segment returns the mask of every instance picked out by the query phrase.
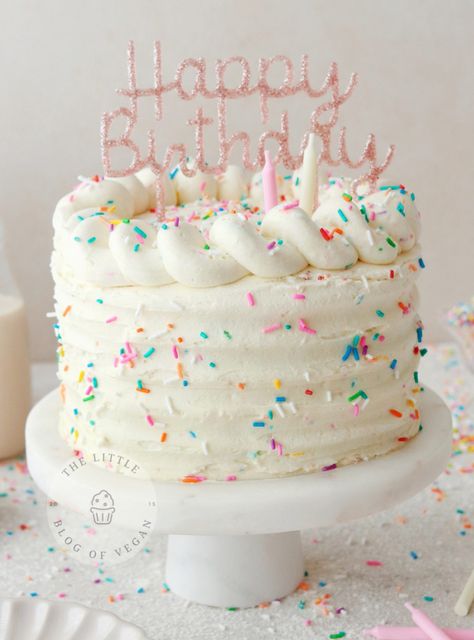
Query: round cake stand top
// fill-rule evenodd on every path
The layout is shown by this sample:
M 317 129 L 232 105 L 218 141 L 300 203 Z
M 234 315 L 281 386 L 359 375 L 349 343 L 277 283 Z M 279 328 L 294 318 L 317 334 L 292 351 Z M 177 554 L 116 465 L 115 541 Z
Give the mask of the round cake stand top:
M 451 414 L 440 398 L 427 388 L 421 396 L 420 409 L 424 428 L 415 438 L 393 453 L 361 463 L 329 471 L 274 479 L 188 484 L 177 482 L 154 482 L 158 509 L 155 530 L 160 533 L 206 535 L 247 535 L 277 533 L 331 525 L 357 519 L 391 507 L 421 491 L 442 472 L 448 461 L 451 450 Z M 67 494 L 51 481 L 70 460 L 73 453 L 58 435 L 59 394 L 57 390 L 47 395 L 33 408 L 28 419 L 26 435 L 28 467 L 33 478 L 48 497 L 79 512 L 89 512 L 88 481 L 95 488 L 99 479 L 112 491 L 116 488 L 129 496 L 127 510 L 132 514 L 137 493 L 145 489 L 145 481 L 110 472 L 94 465 L 87 465 L 87 473 L 82 473 L 76 486 L 69 481 Z

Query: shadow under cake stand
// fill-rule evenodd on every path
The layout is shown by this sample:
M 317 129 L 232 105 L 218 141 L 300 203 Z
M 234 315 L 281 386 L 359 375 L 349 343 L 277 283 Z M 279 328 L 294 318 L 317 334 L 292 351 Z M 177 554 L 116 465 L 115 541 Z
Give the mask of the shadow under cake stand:
M 390 508 L 419 492 L 437 478 L 447 464 L 451 449 L 451 413 L 434 391 L 427 389 L 421 394 L 420 409 L 424 428 L 415 438 L 393 453 L 351 466 L 342 467 L 326 473 L 315 473 L 274 479 L 190 484 L 154 481 L 158 510 L 155 531 L 168 535 L 166 581 L 172 591 L 186 599 L 203 604 L 222 607 L 247 607 L 285 596 L 294 590 L 303 577 L 304 567 L 300 530 L 343 523 Z M 85 489 L 96 487 L 101 479 L 112 490 L 127 485 L 128 504 L 121 521 L 118 513 L 117 523 L 127 527 L 127 513 L 133 513 L 134 503 L 144 481 L 111 472 L 89 464 L 86 474 L 82 473 L 76 487 L 69 482 L 67 494 L 51 484 L 51 480 L 71 458 L 71 451 L 58 435 L 59 392 L 56 390 L 44 397 L 33 409 L 28 419 L 26 435 L 28 468 L 33 478 L 49 498 L 84 515 L 90 508 Z

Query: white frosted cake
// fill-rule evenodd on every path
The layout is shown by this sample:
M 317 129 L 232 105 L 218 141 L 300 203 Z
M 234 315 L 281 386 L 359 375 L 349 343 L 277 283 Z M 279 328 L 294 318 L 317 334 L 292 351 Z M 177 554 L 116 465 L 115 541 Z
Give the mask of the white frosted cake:
M 166 218 L 158 220 L 154 210 L 153 176 L 148 169 L 123 179 L 86 178 L 58 203 L 54 216 L 55 237 L 52 264 L 55 286 L 61 393 L 60 434 L 72 448 L 88 458 L 99 452 L 114 452 L 138 462 L 154 479 L 192 481 L 266 478 L 328 470 L 391 452 L 416 435 L 421 427 L 416 401 L 420 390 L 417 371 L 423 330 L 417 311 L 416 277 L 424 266 L 417 241 L 420 222 L 413 195 L 400 184 L 381 184 L 373 194 L 351 198 L 349 181 L 334 178 L 319 188 L 319 206 L 311 217 L 297 207 L 299 176 L 279 177 L 280 204 L 265 215 L 258 175 L 247 188 L 243 172 L 232 165 L 220 179 L 201 174 L 189 179 L 176 170 L 166 182 Z

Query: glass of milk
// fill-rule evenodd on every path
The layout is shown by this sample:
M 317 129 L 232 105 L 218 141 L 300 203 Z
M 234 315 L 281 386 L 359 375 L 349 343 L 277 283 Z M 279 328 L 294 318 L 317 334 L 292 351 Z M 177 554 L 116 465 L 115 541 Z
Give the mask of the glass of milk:
M 28 351 L 26 312 L 23 300 L 15 284 L 10 271 L 5 250 L 3 229 L 0 224 L 0 459 L 6 459 L 19 454 L 24 450 L 25 440 L 24 435 L 26 418 L 30 407 L 30 365 Z

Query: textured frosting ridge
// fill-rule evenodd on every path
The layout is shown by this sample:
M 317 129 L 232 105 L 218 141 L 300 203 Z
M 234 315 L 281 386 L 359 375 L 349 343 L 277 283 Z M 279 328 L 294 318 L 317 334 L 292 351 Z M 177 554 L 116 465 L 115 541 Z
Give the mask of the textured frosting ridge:
M 411 195 L 400 185 L 385 187 L 371 195 L 360 195 L 356 202 L 349 194 L 349 184 L 343 179 L 332 180 L 320 189 L 320 204 L 311 217 L 298 207 L 297 201 L 287 200 L 297 189 L 290 180 L 280 179 L 285 188 L 280 190 L 282 203 L 266 214 L 246 196 L 247 190 L 241 169 L 232 166 L 218 179 L 203 174 L 188 178 L 178 172 L 172 180 L 165 180 L 166 221 L 158 221 L 153 211 L 153 184 L 148 169 L 126 178 L 85 180 L 70 194 L 60 200 L 54 213 L 56 269 L 81 281 L 103 286 L 141 285 L 146 286 L 161 286 L 175 281 L 190 287 L 212 287 L 234 282 L 249 274 L 265 278 L 277 278 L 295 274 L 308 266 L 332 270 L 347 269 L 359 260 L 372 264 L 391 264 L 400 253 L 410 250 L 416 243 L 419 232 L 419 215 Z M 251 182 L 250 191 L 259 201 L 258 176 Z M 218 200 L 224 196 L 237 198 L 233 200 Z
M 416 371 L 420 355 L 421 325 L 418 315 L 415 279 L 419 271 L 419 251 L 417 246 L 388 267 L 359 263 L 348 271 L 328 273 L 311 268 L 291 277 L 269 280 L 251 276 L 219 289 L 219 296 L 210 295 L 207 289 L 186 287 L 178 283 L 155 289 L 136 287 L 104 288 L 72 282 L 56 274 L 56 308 L 60 341 L 59 373 L 63 386 L 64 407 L 61 417 L 61 433 L 71 446 L 86 454 L 100 449 L 127 453 L 153 476 L 172 481 L 185 476 L 222 480 L 235 476 L 240 479 L 300 473 L 358 461 L 394 449 L 418 432 L 420 421 L 416 400 L 420 390 Z

